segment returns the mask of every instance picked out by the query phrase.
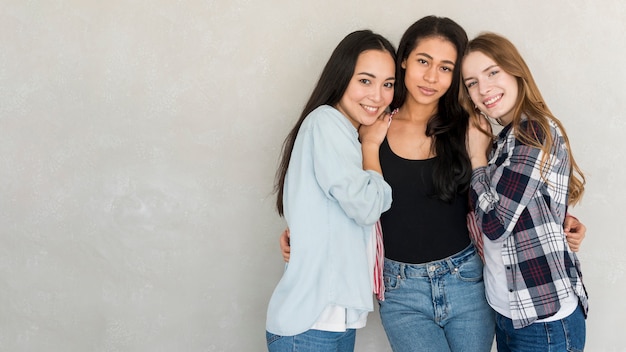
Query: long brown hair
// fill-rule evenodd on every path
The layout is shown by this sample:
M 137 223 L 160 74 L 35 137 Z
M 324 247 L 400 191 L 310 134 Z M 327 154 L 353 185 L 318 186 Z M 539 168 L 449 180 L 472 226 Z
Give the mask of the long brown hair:
M 568 189 L 568 204 L 573 205 L 580 201 L 584 192 L 585 178 L 583 173 L 577 164 L 573 156 L 568 138 L 563 125 L 552 113 L 546 104 L 527 65 L 514 45 L 507 39 L 495 33 L 486 32 L 481 34 L 469 42 L 466 53 L 480 52 L 489 57 L 506 72 L 516 78 L 518 85 L 518 96 L 514 109 L 512 125 L 516 138 L 523 143 L 529 146 L 540 148 L 543 152 L 542 163 L 542 173 L 547 166 L 553 139 L 550 129 L 549 121 L 552 120 L 562 132 L 567 149 L 571 165 Z M 460 100 L 464 107 L 471 115 L 475 114 L 473 104 L 464 85 L 461 89 Z M 522 128 L 522 116 L 526 117 L 528 121 L 527 128 Z M 535 127 L 539 128 L 538 132 Z

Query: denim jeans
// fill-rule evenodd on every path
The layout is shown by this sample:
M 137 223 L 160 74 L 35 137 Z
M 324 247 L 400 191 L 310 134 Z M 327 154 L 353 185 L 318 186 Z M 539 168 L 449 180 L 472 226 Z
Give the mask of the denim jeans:
M 498 351 L 501 352 L 517 351 L 532 352 L 557 352 L 572 351 L 574 352 L 583 351 L 585 343 L 586 329 L 585 319 L 582 308 L 579 306 L 574 312 L 567 317 L 563 319 L 551 322 L 546 322 L 534 323 L 526 327 L 519 329 L 514 329 L 511 319 L 496 313 L 496 336 Z
M 311 329 L 294 336 L 281 336 L 266 332 L 266 339 L 269 352 L 291 352 L 295 351 L 302 352 L 353 352 L 355 345 L 356 329 L 347 329 L 346 332 L 333 332 Z
M 489 352 L 493 343 L 495 331 L 495 313 L 486 301 L 483 279 L 483 264 L 473 245 L 453 256 L 439 261 L 422 264 L 407 264 L 385 259 L 384 269 L 385 301 L 379 301 L 381 320 L 392 348 L 394 352 L 417 351 L 442 352 L 448 351 Z

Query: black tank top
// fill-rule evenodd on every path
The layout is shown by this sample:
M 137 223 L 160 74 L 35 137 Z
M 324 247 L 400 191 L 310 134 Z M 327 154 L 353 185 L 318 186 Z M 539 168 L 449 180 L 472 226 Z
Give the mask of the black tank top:
M 469 245 L 470 241 L 466 223 L 467 205 L 467 194 L 458 194 L 451 203 L 447 203 L 435 197 L 435 190 L 433 182 L 433 169 L 437 157 L 423 160 L 411 160 L 402 158 L 393 153 L 386 138 L 380 146 L 380 161 L 385 180 L 390 184 L 393 194 L 393 201 L 390 209 L 381 216 L 381 221 L 384 239 L 385 257 L 395 261 L 414 264 L 424 263 L 443 259 L 461 251 Z

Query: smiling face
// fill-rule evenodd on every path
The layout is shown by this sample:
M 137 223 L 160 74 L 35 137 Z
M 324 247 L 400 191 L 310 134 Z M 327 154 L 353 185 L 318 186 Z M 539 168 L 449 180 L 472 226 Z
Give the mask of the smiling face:
M 506 72 L 492 59 L 480 51 L 474 51 L 466 55 L 463 60 L 462 69 L 463 81 L 466 88 L 472 101 L 482 112 L 491 117 L 500 120 L 504 126 L 513 120 L 513 114 L 518 95 L 518 85 L 516 77 Z
M 362 124 L 367 126 L 373 124 L 389 105 L 393 97 L 395 78 L 395 65 L 393 57 L 387 51 L 377 50 L 366 50 L 360 54 L 357 60 L 354 73 L 341 99 L 335 107 L 350 120 L 353 125 L 357 128 Z
M 406 59 L 402 63 L 402 68 L 406 69 L 405 78 L 405 84 L 409 94 L 407 96 L 419 104 L 428 105 L 436 105 L 441 97 L 445 94 L 450 87 L 453 77 L 453 72 L 457 56 L 457 52 L 453 44 L 449 41 L 440 37 L 429 37 L 420 39 L 417 46 L 411 51 Z

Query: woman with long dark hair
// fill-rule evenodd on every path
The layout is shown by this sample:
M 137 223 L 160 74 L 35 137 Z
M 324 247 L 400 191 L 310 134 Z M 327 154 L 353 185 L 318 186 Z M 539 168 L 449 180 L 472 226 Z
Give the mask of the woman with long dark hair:
M 270 300 L 267 316 L 267 344 L 269 351 L 330 351 L 351 352 L 354 348 L 356 329 L 365 326 L 367 313 L 373 310 L 372 287 L 375 240 L 373 227 L 382 212 L 388 209 L 391 203 L 391 189 L 382 177 L 378 151 L 389 125 L 389 117 L 385 112 L 393 98 L 395 79 L 395 50 L 388 40 L 368 30 L 352 32 L 342 40 L 331 55 L 309 100 L 283 145 L 282 156 L 276 179 L 277 210 L 286 220 L 291 231 L 291 259 Z M 370 125 L 369 134 L 359 139 L 359 126 Z
M 398 46 L 396 69 L 397 85 L 392 107 L 398 109 L 380 150 L 380 158 L 384 177 L 393 190 L 393 202 L 391 208 L 381 216 L 385 253 L 384 270 L 385 298 L 379 300 L 381 319 L 393 351 L 489 351 L 493 342 L 494 330 L 494 313 L 486 301 L 482 276 L 482 261 L 469 237 L 466 219 L 468 212 L 468 190 L 471 168 L 465 146 L 465 138 L 468 115 L 459 104 L 460 64 L 468 39 L 464 29 L 449 18 L 427 16 L 417 21 L 406 30 Z

